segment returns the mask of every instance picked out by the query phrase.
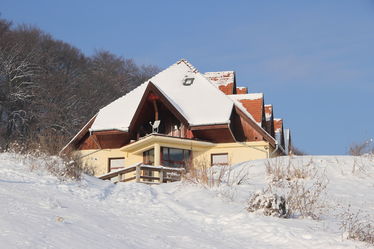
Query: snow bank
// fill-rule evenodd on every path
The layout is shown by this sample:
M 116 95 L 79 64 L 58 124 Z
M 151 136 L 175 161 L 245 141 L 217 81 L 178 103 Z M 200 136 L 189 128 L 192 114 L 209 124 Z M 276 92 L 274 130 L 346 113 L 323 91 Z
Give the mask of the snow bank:
M 29 162 L 17 154 L 0 154 L 0 248 L 127 248 L 131 249 L 146 248 L 283 248 L 368 248 L 363 243 L 343 239 L 333 214 L 320 221 L 304 219 L 283 219 L 258 215 L 245 210 L 249 194 L 266 186 L 267 182 L 265 161 L 253 161 L 234 166 L 233 171 L 247 172 L 248 176 L 240 185 L 223 186 L 211 189 L 198 185 L 189 184 L 180 182 L 155 186 L 133 183 L 121 183 L 116 185 L 85 175 L 80 182 L 68 181 L 63 182 L 42 170 L 30 170 Z M 371 160 L 361 161 L 352 157 L 303 157 L 294 159 L 306 164 L 312 159 L 314 165 L 325 169 L 330 181 L 328 188 L 331 203 L 342 205 L 349 204 L 374 214 L 373 177 L 373 165 Z

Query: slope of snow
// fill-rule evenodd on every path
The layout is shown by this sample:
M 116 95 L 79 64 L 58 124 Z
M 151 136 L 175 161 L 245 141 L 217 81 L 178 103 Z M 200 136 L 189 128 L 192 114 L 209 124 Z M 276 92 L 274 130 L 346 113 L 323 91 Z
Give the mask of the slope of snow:
M 133 116 L 141 100 L 141 98 L 147 86 L 147 83 L 144 83 L 139 86 L 125 95 L 117 99 L 108 105 L 100 109 L 95 120 L 90 129 L 90 130 L 95 131 L 115 129 L 123 131 L 128 131 L 129 126 Z
M 0 156 L 0 248 L 127 248 L 131 249 L 144 248 L 321 248 L 368 248 L 364 243 L 343 239 L 333 216 L 318 221 L 307 219 L 283 219 L 272 217 L 266 217 L 245 211 L 246 202 L 250 194 L 266 186 L 265 167 L 266 160 L 247 162 L 233 167 L 233 172 L 246 172 L 249 176 L 243 184 L 229 187 L 222 186 L 210 189 L 199 185 L 183 183 L 176 183 L 150 186 L 136 183 L 120 183 L 116 185 L 86 176 L 79 182 L 59 180 L 37 166 L 44 162 L 14 154 L 4 153 Z M 329 180 L 328 191 L 331 204 L 338 203 L 346 205 L 351 204 L 356 208 L 360 208 L 372 214 L 374 213 L 374 165 L 372 160 L 357 161 L 351 157 L 313 157 L 313 164 L 324 169 Z M 311 162 L 309 157 L 296 158 L 301 164 Z

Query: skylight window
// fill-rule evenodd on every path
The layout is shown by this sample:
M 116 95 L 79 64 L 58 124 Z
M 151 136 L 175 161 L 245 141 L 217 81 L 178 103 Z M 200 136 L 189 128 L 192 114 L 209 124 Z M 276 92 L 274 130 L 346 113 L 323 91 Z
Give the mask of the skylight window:
M 194 78 L 185 78 L 184 83 L 183 81 L 183 85 L 188 86 L 193 84 L 194 80 Z

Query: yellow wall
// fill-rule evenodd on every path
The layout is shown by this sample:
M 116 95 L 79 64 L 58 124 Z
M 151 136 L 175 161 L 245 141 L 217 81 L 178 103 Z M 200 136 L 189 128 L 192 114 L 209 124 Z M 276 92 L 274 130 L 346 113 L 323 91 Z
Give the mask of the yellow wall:
M 210 166 L 211 162 L 211 154 L 228 153 L 229 163 L 234 164 L 250 160 L 262 159 L 269 157 L 271 147 L 266 141 L 239 143 L 223 143 L 217 144 L 201 142 L 189 142 L 185 140 L 177 139 L 173 140 L 155 137 L 150 139 L 134 143 L 135 144 L 118 149 L 88 150 L 84 150 L 78 151 L 82 159 L 83 163 L 95 169 L 95 175 L 100 175 L 108 173 L 108 158 L 119 157 L 125 157 L 125 167 L 131 166 L 137 163 L 141 163 L 143 159 L 142 155 L 143 151 L 160 146 L 161 147 L 167 147 L 191 150 L 192 151 L 193 161 L 204 162 L 205 166 Z M 156 164 L 157 166 L 157 160 L 155 160 Z
M 123 157 L 124 157 L 124 153 L 118 149 L 104 149 L 102 150 L 83 150 L 77 151 L 77 152 L 81 158 L 82 162 L 87 166 L 93 168 L 96 176 L 101 175 L 107 173 L 108 169 L 108 158 Z
M 231 165 L 250 160 L 254 160 L 259 159 L 268 158 L 269 151 L 269 147 L 267 142 L 260 141 L 262 142 L 231 143 L 224 143 L 216 144 L 215 146 L 204 151 L 193 151 L 193 159 L 200 162 L 205 161 L 210 167 L 211 161 L 211 154 L 215 154 L 226 153 L 228 154 L 229 164 Z

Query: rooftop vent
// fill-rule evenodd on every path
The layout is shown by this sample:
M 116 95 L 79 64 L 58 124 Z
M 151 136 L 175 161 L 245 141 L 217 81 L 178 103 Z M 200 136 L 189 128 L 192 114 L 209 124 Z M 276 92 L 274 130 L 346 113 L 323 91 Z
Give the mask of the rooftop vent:
M 188 86 L 193 84 L 194 80 L 194 78 L 185 78 L 183 82 L 183 85 Z

